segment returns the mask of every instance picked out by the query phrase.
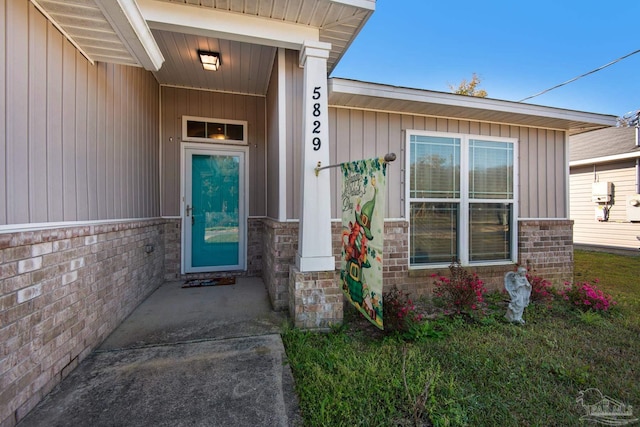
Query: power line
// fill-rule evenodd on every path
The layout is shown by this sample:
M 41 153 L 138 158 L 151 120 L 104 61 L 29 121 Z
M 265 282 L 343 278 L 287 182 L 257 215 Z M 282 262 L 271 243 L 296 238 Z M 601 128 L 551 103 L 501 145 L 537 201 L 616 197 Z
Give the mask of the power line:
M 516 102 L 522 102 L 527 100 L 541 95 L 546 93 L 550 91 L 566 85 L 575 81 L 579 79 L 594 73 L 610 66 L 628 57 L 640 52 L 640 49 L 635 51 L 614 60 L 600 67 L 588 72 L 562 83 L 540 92 L 528 97 L 522 99 Z

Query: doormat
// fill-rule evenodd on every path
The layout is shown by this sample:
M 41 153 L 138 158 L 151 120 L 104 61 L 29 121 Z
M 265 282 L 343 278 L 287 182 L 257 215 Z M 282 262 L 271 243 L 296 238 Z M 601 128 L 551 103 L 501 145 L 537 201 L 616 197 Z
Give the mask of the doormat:
M 235 285 L 235 277 L 222 277 L 224 278 L 204 279 L 193 279 L 185 281 L 181 288 L 186 288 L 199 287 L 210 286 Z

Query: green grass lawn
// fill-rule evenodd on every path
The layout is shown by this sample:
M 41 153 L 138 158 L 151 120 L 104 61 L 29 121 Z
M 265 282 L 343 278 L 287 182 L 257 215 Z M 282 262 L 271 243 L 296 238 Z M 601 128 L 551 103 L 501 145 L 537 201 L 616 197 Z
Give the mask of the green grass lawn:
M 634 417 L 640 417 L 640 258 L 575 251 L 575 277 L 579 281 L 599 279 L 598 287 L 614 296 L 619 303 L 613 311 L 605 315 L 578 312 L 557 299 L 551 308 L 531 304 L 525 312 L 526 325 L 512 325 L 503 320 L 504 301 L 498 293 L 489 298 L 495 311 L 482 319 L 448 318 L 431 322 L 431 328 L 444 337 L 406 343 L 396 336 L 373 333 L 358 320 L 354 312 L 345 313 L 345 325 L 324 335 L 291 329 L 282 333 L 306 426 L 468 425 L 473 426 L 562 426 L 583 425 L 580 418 L 586 411 L 575 401 L 580 391 L 597 388 L 606 396 L 634 406 Z

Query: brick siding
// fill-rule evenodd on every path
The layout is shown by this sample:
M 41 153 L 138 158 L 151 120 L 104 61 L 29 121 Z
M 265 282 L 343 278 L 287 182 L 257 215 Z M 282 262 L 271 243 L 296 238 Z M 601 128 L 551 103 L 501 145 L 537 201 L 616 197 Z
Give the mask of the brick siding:
M 13 426 L 22 418 L 83 359 L 112 332 L 115 327 L 141 302 L 164 281 L 164 221 L 158 220 L 139 221 L 0 234 L 0 426 Z
M 324 330 L 329 328 L 333 325 L 342 323 L 343 317 L 343 295 L 337 284 L 337 275 L 336 271 L 314 272 L 301 272 L 293 265 L 289 266 L 289 288 L 288 292 L 289 298 L 289 313 L 295 327 L 309 329 L 319 329 Z
M 519 264 L 530 267 L 534 272 L 558 285 L 573 279 L 573 257 L 572 220 L 527 220 L 519 222 Z M 384 291 L 388 291 L 393 285 L 413 295 L 430 295 L 434 287 L 432 274 L 448 276 L 449 272 L 447 267 L 419 269 L 409 269 L 409 248 L 408 221 L 385 221 L 384 262 L 383 271 Z M 275 299 L 280 307 L 287 307 L 289 303 L 287 293 L 284 286 L 288 280 L 288 265 L 295 264 L 298 236 L 298 222 L 281 223 L 271 220 L 265 220 L 264 244 L 265 266 L 263 277 L 274 302 L 273 292 L 277 295 Z M 488 289 L 496 290 L 504 288 L 504 273 L 514 270 L 515 264 L 506 264 L 494 266 L 467 267 L 471 271 L 476 272 L 485 283 Z M 332 222 L 333 252 L 336 259 L 336 270 L 340 269 L 342 227 L 340 222 Z
M 298 244 L 298 222 L 279 222 L 268 218 L 263 220 L 263 247 L 262 256 L 263 266 L 262 277 L 269 294 L 272 306 L 276 310 L 286 310 L 289 306 L 289 266 L 295 264 L 295 260 Z
M 556 285 L 560 285 L 566 281 L 573 281 L 574 262 L 573 253 L 573 220 L 526 220 L 519 222 L 519 256 L 520 264 L 530 268 L 537 275 L 549 280 Z
M 572 220 L 519 220 L 518 243 L 519 264 L 530 268 L 536 274 L 558 285 L 573 279 L 573 235 Z M 434 287 L 432 274 L 449 276 L 448 268 L 408 269 L 408 222 L 398 221 L 396 222 L 385 222 L 385 250 L 384 281 L 386 290 L 395 284 L 401 289 L 416 295 L 430 295 Z M 505 272 L 514 271 L 515 265 L 507 265 L 467 267 L 469 271 L 476 272 L 490 290 L 503 289 Z
M 181 231 L 181 219 L 177 218 L 166 219 L 165 229 L 166 241 L 165 272 L 165 280 L 170 281 L 191 279 L 198 278 L 208 278 L 224 276 L 239 276 L 258 277 L 262 275 L 263 229 L 263 218 L 249 218 L 247 230 L 247 271 L 241 271 L 220 272 L 202 273 L 193 273 L 181 274 L 181 260 L 182 254 Z
M 165 280 L 170 281 L 179 280 L 181 272 L 181 219 L 167 219 L 164 226 L 165 240 L 165 268 L 164 272 L 165 276 Z
M 246 275 L 252 277 L 258 277 L 262 275 L 263 267 L 262 263 L 263 253 L 263 218 L 248 218 L 247 241 L 247 268 Z
M 179 218 L 127 222 L 0 234 L 0 427 L 13 426 L 98 345 L 102 342 L 129 313 L 165 280 L 182 279 L 193 275 L 180 275 L 181 233 Z M 292 310 L 292 315 L 304 327 L 325 327 L 342 318 L 341 296 L 334 274 L 314 276 L 290 271 L 295 262 L 298 243 L 298 223 L 251 217 L 248 226 L 247 271 L 231 274 L 262 275 L 275 310 Z M 573 279 L 573 259 L 572 220 L 526 220 L 519 222 L 519 263 L 533 269 L 535 273 L 557 284 Z M 385 291 L 394 285 L 415 295 L 430 294 L 433 287 L 432 273 L 447 274 L 447 268 L 416 270 L 409 270 L 408 221 L 386 221 L 385 226 L 385 255 L 383 271 Z M 513 270 L 513 265 L 473 268 L 491 289 L 501 289 L 505 272 Z M 332 229 L 336 271 L 340 268 L 342 228 L 340 222 L 333 222 Z

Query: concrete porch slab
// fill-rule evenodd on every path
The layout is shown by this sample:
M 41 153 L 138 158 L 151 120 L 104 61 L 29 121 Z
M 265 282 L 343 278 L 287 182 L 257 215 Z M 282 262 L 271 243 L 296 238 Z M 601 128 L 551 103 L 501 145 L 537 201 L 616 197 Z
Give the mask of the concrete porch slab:
M 287 313 L 273 311 L 264 284 L 260 278 L 250 277 L 238 277 L 235 285 L 182 288 L 184 281 L 166 282 L 141 304 L 136 309 L 106 340 L 101 346 L 99 350 L 107 350 L 202 340 L 231 338 L 278 333 L 288 318 Z
M 183 282 L 168 282 L 163 284 L 128 317 L 97 350 L 90 355 L 17 425 L 23 426 L 239 426 L 250 425 L 297 426 L 302 424 L 292 376 L 279 332 L 287 319 L 287 313 L 272 311 L 265 286 L 259 278 L 237 278 L 236 285 L 181 288 Z
M 266 335 L 258 337 L 241 338 L 93 353 L 73 372 L 29 415 L 21 422 L 20 426 L 159 426 L 301 426 L 290 368 L 284 363 L 284 349 L 279 335 Z

